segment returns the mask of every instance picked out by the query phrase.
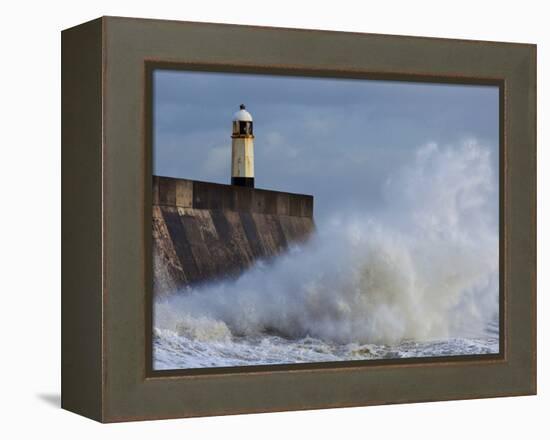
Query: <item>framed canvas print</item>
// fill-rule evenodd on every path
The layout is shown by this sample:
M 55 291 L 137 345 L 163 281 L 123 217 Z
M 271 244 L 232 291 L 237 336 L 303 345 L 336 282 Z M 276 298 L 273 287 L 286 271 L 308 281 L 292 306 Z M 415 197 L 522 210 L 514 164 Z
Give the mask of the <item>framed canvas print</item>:
M 62 407 L 103 422 L 536 394 L 536 156 L 536 47 L 532 45 L 105 17 L 62 32 Z

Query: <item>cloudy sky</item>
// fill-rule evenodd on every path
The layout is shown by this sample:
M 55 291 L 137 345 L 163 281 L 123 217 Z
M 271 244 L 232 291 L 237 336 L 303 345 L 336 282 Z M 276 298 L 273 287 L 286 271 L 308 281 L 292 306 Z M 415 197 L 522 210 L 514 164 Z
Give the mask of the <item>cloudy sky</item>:
M 489 147 L 493 153 L 495 170 L 498 158 L 498 88 L 491 86 L 473 86 L 261 75 L 155 70 L 154 75 L 154 174 L 223 183 L 230 182 L 231 140 L 231 118 L 242 102 L 254 117 L 256 187 L 315 195 L 315 220 L 323 220 L 332 210 L 357 205 L 374 209 L 381 203 L 381 185 L 393 170 L 410 161 L 417 148 L 433 141 L 441 145 L 454 145 L 472 138 Z

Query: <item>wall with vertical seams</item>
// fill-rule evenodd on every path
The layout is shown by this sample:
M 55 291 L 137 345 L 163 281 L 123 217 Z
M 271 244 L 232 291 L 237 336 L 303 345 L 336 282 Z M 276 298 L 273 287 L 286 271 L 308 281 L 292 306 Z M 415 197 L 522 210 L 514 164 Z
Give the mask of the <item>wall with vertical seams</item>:
M 218 279 L 237 276 L 259 259 L 269 259 L 281 253 L 291 244 L 305 241 L 314 229 L 312 196 L 188 180 L 153 176 L 153 282 L 155 295 L 166 295 L 176 290 Z

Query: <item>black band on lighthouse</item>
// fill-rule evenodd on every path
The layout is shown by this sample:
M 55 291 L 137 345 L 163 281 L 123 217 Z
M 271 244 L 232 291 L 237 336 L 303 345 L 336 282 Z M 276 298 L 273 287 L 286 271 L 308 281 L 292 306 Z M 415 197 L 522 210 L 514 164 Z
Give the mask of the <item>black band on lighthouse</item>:
M 239 186 L 254 188 L 254 177 L 232 177 L 231 182 L 232 185 Z

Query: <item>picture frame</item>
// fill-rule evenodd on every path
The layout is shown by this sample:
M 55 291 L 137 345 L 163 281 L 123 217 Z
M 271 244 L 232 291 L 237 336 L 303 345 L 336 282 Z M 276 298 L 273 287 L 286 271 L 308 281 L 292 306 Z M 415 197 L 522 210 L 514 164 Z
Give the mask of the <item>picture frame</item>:
M 536 45 L 462 40 L 110 17 L 102 18 L 62 31 L 62 408 L 102 422 L 110 422 L 387 404 L 536 394 Z M 373 79 L 438 83 L 498 85 L 500 93 L 500 353 L 495 355 L 263 366 L 233 367 L 158 372 L 152 369 L 151 227 L 152 185 L 151 160 L 151 71 L 160 67 L 169 69 Z

